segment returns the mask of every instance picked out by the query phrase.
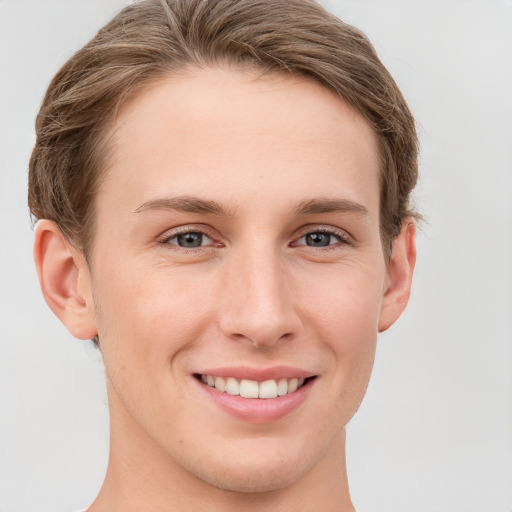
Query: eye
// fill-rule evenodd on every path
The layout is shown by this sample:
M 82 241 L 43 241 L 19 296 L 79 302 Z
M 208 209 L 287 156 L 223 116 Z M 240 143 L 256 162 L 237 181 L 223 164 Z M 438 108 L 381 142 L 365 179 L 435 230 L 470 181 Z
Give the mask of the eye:
M 163 240 L 163 243 L 167 243 L 169 244 L 176 245 L 183 248 L 191 248 L 191 249 L 203 246 L 209 246 L 213 244 L 212 239 L 204 233 L 199 231 L 190 231 L 176 234 Z
M 348 237 L 343 235 L 340 233 L 334 233 L 330 231 L 322 230 L 318 230 L 316 231 L 312 231 L 307 233 L 298 239 L 295 245 L 305 245 L 311 247 L 327 247 L 342 243 L 343 244 L 348 243 Z

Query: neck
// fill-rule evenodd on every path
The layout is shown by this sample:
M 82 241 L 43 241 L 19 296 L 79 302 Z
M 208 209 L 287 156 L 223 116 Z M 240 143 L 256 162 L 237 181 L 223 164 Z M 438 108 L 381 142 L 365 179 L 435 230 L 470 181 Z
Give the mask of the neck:
M 324 512 L 354 512 L 349 493 L 345 459 L 345 431 L 341 430 L 327 452 L 312 469 L 296 481 L 281 489 L 253 493 L 232 491 L 217 488 L 202 480 L 179 465 L 166 453 L 145 435 L 134 435 L 134 429 L 123 415 L 111 413 L 110 455 L 104 484 L 88 512 L 138 512 L 143 509 L 155 512 L 254 512 L 264 510 L 279 512 L 320 510 Z

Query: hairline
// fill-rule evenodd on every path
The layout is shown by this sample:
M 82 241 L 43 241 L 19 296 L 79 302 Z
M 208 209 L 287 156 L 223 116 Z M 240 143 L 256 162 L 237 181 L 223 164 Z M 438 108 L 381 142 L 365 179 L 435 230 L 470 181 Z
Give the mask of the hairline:
M 70 240 L 71 243 L 81 251 L 90 268 L 92 263 L 92 253 L 94 249 L 94 236 L 96 225 L 96 203 L 99 189 L 108 176 L 109 170 L 112 166 L 113 150 L 119 125 L 118 120 L 124 109 L 128 104 L 163 82 L 177 78 L 185 78 L 205 69 L 221 69 L 225 67 L 231 71 L 235 71 L 256 80 L 263 80 L 277 77 L 306 80 L 320 85 L 345 103 L 362 117 L 374 135 L 378 161 L 379 199 L 379 230 L 383 251 L 388 262 L 391 256 L 391 246 L 396 235 L 390 239 L 386 235 L 382 219 L 383 207 L 382 193 L 385 186 L 388 147 L 385 138 L 372 126 L 371 122 L 362 110 L 340 94 L 337 90 L 312 75 L 283 70 L 267 69 L 263 66 L 259 66 L 256 62 L 234 62 L 226 58 L 220 59 L 213 63 L 208 63 L 199 56 L 196 62 L 185 62 L 178 66 L 161 67 L 157 72 L 149 73 L 147 77 L 118 97 L 111 112 L 101 124 L 97 125 L 95 141 L 100 146 L 93 159 L 93 164 L 97 169 L 87 217 L 84 223 L 86 227 L 85 232 L 78 234 L 79 240 Z

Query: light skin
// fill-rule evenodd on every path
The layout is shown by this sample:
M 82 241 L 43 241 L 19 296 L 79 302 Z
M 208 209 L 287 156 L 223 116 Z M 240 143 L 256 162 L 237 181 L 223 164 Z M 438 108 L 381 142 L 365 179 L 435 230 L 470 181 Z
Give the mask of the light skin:
M 111 423 L 111 450 L 105 483 L 89 511 L 298 511 L 353 511 L 345 473 L 345 426 L 356 411 L 365 393 L 373 364 L 377 334 L 396 322 L 408 301 L 415 259 L 414 224 L 407 221 L 393 245 L 391 260 L 386 261 L 379 231 L 379 162 L 376 138 L 363 117 L 325 87 L 301 78 L 278 75 L 259 77 L 253 72 L 222 68 L 189 71 L 184 75 L 162 79 L 123 106 L 113 126 L 109 166 L 96 198 L 94 243 L 88 265 L 82 253 L 66 240 L 52 221 L 40 220 L 36 228 L 35 260 L 46 301 L 73 335 L 84 340 L 98 334 L 106 371 Z M 306 382 L 299 402 L 276 418 L 267 412 L 273 399 L 238 398 L 237 404 L 250 400 L 248 418 L 223 407 L 211 395 L 220 392 L 199 381 L 200 374 L 247 373 L 249 378 L 266 371 L 314 377 Z

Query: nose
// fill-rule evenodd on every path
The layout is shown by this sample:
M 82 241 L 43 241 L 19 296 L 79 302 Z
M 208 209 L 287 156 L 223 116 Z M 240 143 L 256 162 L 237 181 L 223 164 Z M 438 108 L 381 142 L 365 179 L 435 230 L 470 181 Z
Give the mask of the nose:
M 249 250 L 233 257 L 226 270 L 222 291 L 220 327 L 224 335 L 232 339 L 252 344 L 253 346 L 270 348 L 292 337 L 297 333 L 300 323 L 294 303 L 293 290 L 290 271 L 271 247 L 260 250 Z

